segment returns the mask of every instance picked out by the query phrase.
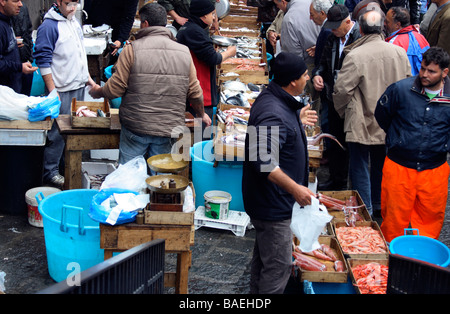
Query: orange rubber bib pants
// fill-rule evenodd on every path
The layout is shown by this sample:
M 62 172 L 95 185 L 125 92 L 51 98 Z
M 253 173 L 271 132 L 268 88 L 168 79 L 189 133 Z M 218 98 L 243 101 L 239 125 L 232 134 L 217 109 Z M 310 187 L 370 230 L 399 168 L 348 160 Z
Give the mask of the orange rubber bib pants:
M 404 235 L 404 229 L 409 227 L 418 229 L 421 236 L 426 236 L 437 239 L 443 225 L 448 193 L 448 184 L 450 168 L 447 162 L 440 166 L 434 169 L 419 171 L 401 166 L 386 157 L 383 169 L 383 174 L 381 190 L 381 212 L 383 220 L 381 227 L 384 236 L 387 242 L 391 241 L 396 237 Z

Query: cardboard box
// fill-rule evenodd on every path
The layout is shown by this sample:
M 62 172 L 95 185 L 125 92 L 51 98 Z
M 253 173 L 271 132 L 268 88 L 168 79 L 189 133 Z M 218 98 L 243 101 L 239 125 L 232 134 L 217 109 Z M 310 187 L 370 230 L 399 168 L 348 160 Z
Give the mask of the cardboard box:
M 106 97 L 103 102 L 91 101 L 78 101 L 73 97 L 71 108 L 71 120 L 73 128 L 111 128 L 111 116 L 110 107 Z M 102 110 L 105 114 L 105 117 L 80 117 L 76 115 L 76 111 L 82 106 L 86 106 L 92 111 L 96 113 L 98 109 Z

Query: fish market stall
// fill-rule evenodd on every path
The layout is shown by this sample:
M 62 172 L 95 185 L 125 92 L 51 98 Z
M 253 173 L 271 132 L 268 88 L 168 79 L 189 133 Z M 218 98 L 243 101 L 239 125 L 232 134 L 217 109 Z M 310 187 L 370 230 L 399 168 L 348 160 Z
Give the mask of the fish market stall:
M 42 113 L 41 108 L 46 104 L 60 106 L 52 101 L 55 99 L 46 97 L 28 96 L 14 92 L 14 90 L 6 86 L 0 86 L 0 162 L 2 165 L 0 175 L 0 196 L 2 203 L 0 210 L 12 214 L 26 214 L 27 210 L 27 206 L 25 200 L 25 194 L 27 190 L 37 187 L 42 186 L 43 160 L 43 154 L 47 136 L 47 133 L 51 128 L 53 120 Z M 39 116 L 32 115 L 39 111 Z M 33 114 L 29 115 L 31 109 Z

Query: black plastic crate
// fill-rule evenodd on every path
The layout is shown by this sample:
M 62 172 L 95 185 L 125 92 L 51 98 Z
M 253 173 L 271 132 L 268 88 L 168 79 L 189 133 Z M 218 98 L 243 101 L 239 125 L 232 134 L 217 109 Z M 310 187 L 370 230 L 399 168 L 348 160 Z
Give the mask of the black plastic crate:
M 450 294 L 450 269 L 442 267 L 426 262 L 411 258 L 396 254 L 389 254 L 389 266 L 388 277 L 387 294 Z
M 38 292 L 38 294 L 160 294 L 164 293 L 164 275 L 165 253 L 165 239 L 159 239 L 142 244 L 104 261 L 80 273 L 80 284 L 71 286 L 64 280 Z

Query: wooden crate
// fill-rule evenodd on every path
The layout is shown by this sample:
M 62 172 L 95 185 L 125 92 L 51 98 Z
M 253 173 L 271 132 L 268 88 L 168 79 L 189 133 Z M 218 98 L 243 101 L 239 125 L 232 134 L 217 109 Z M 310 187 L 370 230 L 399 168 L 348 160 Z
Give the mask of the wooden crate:
M 260 32 L 259 30 L 255 30 L 247 29 L 248 30 L 240 29 L 234 29 L 230 30 L 226 29 L 220 29 L 221 36 L 222 34 L 223 36 L 236 37 L 244 36 L 251 37 L 255 37 L 259 36 Z
M 344 250 L 341 245 L 342 252 L 349 258 L 362 259 L 387 259 L 389 255 L 389 248 L 379 226 L 377 222 L 373 221 L 367 221 L 363 222 L 356 222 L 356 227 L 365 226 L 370 227 L 379 232 L 380 235 L 386 247 L 386 253 L 363 254 L 349 253 Z M 348 227 L 345 222 L 332 222 L 333 227 L 336 238 L 339 244 L 339 239 L 336 230 L 341 227 Z
M 346 283 L 348 278 L 348 272 L 349 272 L 347 263 L 343 253 L 335 237 L 328 236 L 320 236 L 318 239 L 319 243 L 327 245 L 331 247 L 335 254 L 337 258 L 343 262 L 344 266 L 344 272 L 338 272 L 334 270 L 334 262 L 328 261 L 318 260 L 327 266 L 326 271 L 311 271 L 299 270 L 299 277 L 301 281 L 307 280 L 311 282 L 323 282 L 342 283 Z
M 359 288 L 356 284 L 356 279 L 353 273 L 352 268 L 359 265 L 362 265 L 374 262 L 378 263 L 382 265 L 389 266 L 389 259 L 365 259 L 349 258 L 351 259 L 347 259 L 347 265 L 348 263 L 350 277 L 357 293 L 361 295 L 361 292 Z
M 214 148 L 214 153 L 216 161 L 225 161 L 244 160 L 245 151 L 244 147 L 224 143 L 221 138 L 226 135 L 222 130 L 218 128 L 213 144 Z
M 257 16 L 253 16 L 237 15 L 228 15 L 221 20 L 221 22 L 226 23 L 232 23 L 230 24 L 239 23 L 251 25 L 256 24 L 258 23 L 257 18 Z
M 194 225 L 194 212 L 187 213 L 183 212 L 158 211 L 153 211 L 145 209 L 144 212 L 144 224 L 151 224 L 174 225 Z
M 20 120 L 4 121 L 0 121 L 0 129 L 14 129 L 35 130 L 50 130 L 52 126 L 53 120 L 49 117 L 42 121 L 31 122 L 27 120 Z
M 372 221 L 371 215 L 369 213 L 359 193 L 355 190 L 345 190 L 343 191 L 319 191 L 319 193 L 344 201 L 348 200 L 351 196 L 355 196 L 357 200 L 358 205 L 363 205 L 363 207 L 357 209 L 358 214 L 366 221 Z M 333 216 L 333 222 L 345 222 L 345 215 L 343 211 L 335 210 L 328 210 L 328 213 Z
M 73 128 L 111 128 L 111 116 L 110 107 L 106 97 L 103 102 L 89 101 L 78 101 L 73 97 L 71 107 L 71 120 Z M 106 117 L 78 117 L 76 114 L 77 109 L 82 106 L 86 106 L 92 111 L 96 113 L 99 108 L 105 113 Z
M 241 70 L 231 71 L 220 69 L 219 68 L 217 72 L 218 76 L 218 80 L 219 86 L 223 82 L 239 78 L 240 81 L 247 84 L 252 83 L 256 85 L 269 84 L 269 77 L 268 72 L 258 71 L 247 71 Z M 223 76 L 223 74 L 231 72 L 239 74 L 235 76 Z

